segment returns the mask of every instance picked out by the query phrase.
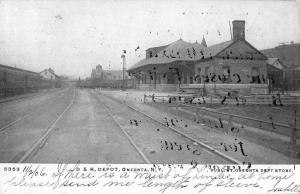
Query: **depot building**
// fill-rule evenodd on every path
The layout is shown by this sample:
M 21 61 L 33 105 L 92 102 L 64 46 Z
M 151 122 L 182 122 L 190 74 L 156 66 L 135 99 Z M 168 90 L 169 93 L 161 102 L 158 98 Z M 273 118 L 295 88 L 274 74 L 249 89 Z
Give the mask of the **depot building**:
M 245 21 L 235 20 L 232 27 L 232 39 L 212 46 L 207 46 L 204 36 L 201 43 L 190 43 L 180 39 L 170 44 L 162 46 L 150 48 L 146 49 L 146 57 L 132 66 L 128 71 L 135 79 L 137 84 L 135 88 L 143 90 L 177 91 L 181 88 L 205 88 L 208 93 L 216 93 L 231 90 L 236 90 L 242 94 L 253 94 L 268 93 L 267 58 L 251 44 L 245 40 Z

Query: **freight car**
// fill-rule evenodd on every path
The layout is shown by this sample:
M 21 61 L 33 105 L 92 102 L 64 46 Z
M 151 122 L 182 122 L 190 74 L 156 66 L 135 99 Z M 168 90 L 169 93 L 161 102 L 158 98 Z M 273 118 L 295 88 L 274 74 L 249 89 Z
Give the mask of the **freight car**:
M 39 74 L 35 72 L 30 71 L 4 65 L 0 65 L 0 97 L 3 96 L 7 96 L 26 93 L 29 92 L 35 92 L 39 90 L 40 89 L 46 89 L 56 87 L 54 86 L 59 87 L 59 85 L 61 85 L 58 81 L 48 80 L 43 80 Z

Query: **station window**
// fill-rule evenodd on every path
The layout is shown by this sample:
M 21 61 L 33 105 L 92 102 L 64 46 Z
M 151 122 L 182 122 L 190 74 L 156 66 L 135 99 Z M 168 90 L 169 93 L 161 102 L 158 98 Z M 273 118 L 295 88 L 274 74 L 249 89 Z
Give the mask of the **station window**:
M 152 51 L 149 51 L 149 57 L 152 58 Z
M 226 83 L 232 82 L 231 81 L 231 74 L 230 67 L 228 66 L 223 66 L 222 69 L 222 75 L 223 73 L 222 77 L 222 81 Z
M 252 67 L 251 69 L 251 73 L 252 79 L 250 83 L 261 83 L 260 79 L 259 75 L 260 77 L 259 68 L 257 67 Z
M 223 66 L 222 69 L 223 74 L 226 78 L 230 77 L 231 72 L 230 71 L 230 67 L 228 66 Z
M 259 68 L 257 67 L 252 67 L 251 72 L 252 76 L 258 76 L 259 74 Z
M 190 84 L 192 84 L 194 80 L 194 77 L 192 76 L 189 77 L 190 81 Z
M 208 74 L 209 67 L 205 67 L 205 75 L 209 75 Z
M 201 72 L 201 68 L 197 68 L 197 73 L 199 76 Z

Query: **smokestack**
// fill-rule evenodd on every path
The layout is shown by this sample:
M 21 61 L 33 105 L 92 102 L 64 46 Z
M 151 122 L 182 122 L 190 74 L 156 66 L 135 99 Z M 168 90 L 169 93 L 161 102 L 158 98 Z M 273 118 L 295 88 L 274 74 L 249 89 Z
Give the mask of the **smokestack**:
M 235 20 L 232 22 L 233 26 L 233 40 L 241 39 L 245 39 L 245 21 L 243 20 Z
M 230 34 L 231 38 L 232 39 L 233 39 L 232 34 L 231 22 L 229 21 Z

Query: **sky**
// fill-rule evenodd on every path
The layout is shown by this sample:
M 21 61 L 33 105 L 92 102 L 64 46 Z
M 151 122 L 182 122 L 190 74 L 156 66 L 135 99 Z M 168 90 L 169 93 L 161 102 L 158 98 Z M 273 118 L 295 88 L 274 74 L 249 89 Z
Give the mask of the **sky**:
M 230 40 L 229 20 L 246 20 L 246 40 L 258 49 L 272 48 L 283 42 L 300 42 L 300 1 L 263 1 L 215 0 L 211 1 L 189 0 L 91 0 L 0 0 L 0 64 L 12 66 L 38 72 L 50 67 L 59 75 L 65 75 L 84 78 L 89 77 L 93 68 L 100 63 L 104 69 L 122 69 L 122 61 L 121 56 L 126 49 L 126 67 L 128 68 L 145 57 L 146 48 L 169 44 L 181 38 L 189 42 L 201 41 L 204 35 L 208 46 Z

